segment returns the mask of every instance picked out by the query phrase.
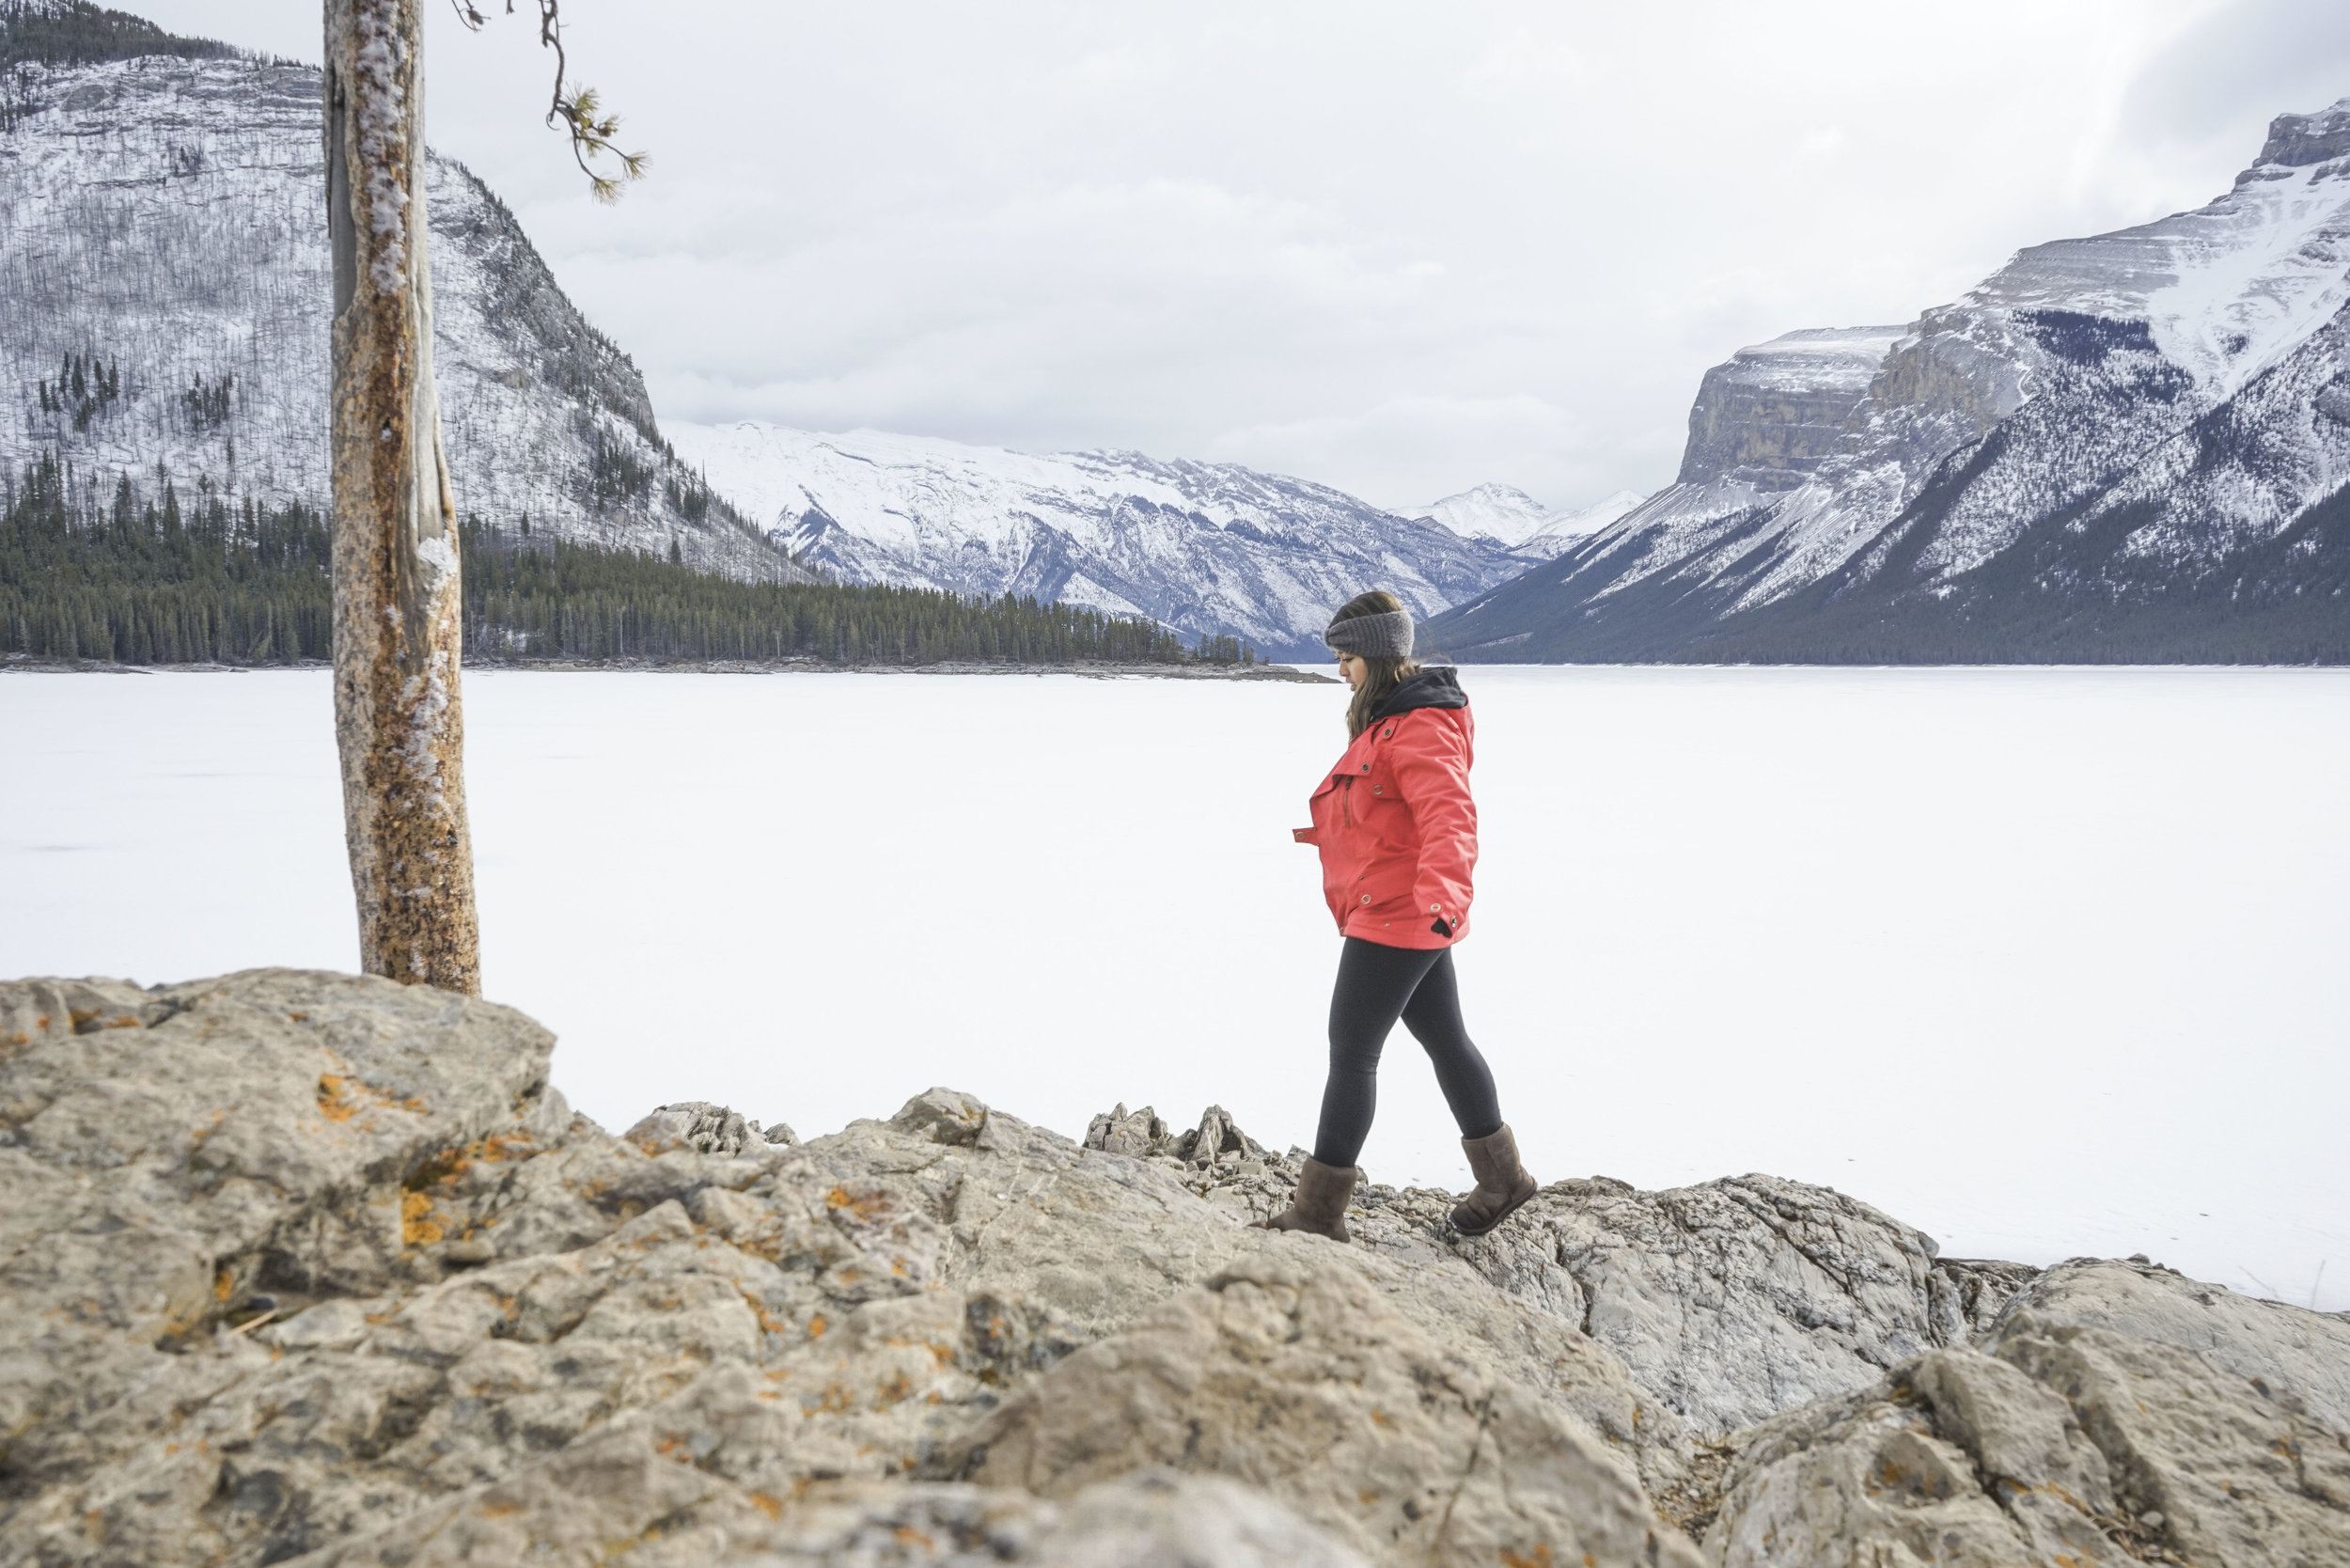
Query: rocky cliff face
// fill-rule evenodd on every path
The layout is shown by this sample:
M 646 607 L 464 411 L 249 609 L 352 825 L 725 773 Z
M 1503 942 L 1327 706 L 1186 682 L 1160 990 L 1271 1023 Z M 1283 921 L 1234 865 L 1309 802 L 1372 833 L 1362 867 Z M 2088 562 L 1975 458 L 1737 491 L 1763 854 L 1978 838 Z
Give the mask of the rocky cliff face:
M 108 500 L 119 479 L 152 500 L 164 486 L 269 505 L 325 503 L 329 291 L 318 71 L 242 57 L 183 58 L 158 52 L 86 65 L 18 64 L 0 125 L 0 474 L 8 485 L 37 456 L 53 451 L 75 464 L 77 482 Z M 578 314 L 502 202 L 460 165 L 434 156 L 430 172 L 436 360 L 446 436 L 460 512 L 553 537 L 666 554 L 673 538 L 688 563 L 757 580 L 806 577 L 667 450 L 635 366 Z
M 1818 337 L 1838 353 L 1798 353 L 1804 333 L 1742 353 L 1701 389 L 1679 483 L 1561 557 L 1562 570 L 1536 572 L 1437 620 L 1435 634 L 1466 657 L 1938 660 L 2350 661 L 2350 99 L 2316 115 L 2280 117 L 2254 165 L 2209 206 L 2133 229 L 2029 248 L 1959 302 L 1928 311 L 1903 332 Z
M 2335 1563 L 2350 1544 L 2350 1322 L 2235 1296 L 2144 1263 L 2076 1262 L 2051 1271 L 1938 1259 L 1930 1238 L 1838 1193 L 1758 1176 L 1652 1194 L 1601 1179 L 1556 1183 L 1494 1237 L 1450 1234 L 1443 1193 L 1366 1190 L 1354 1247 L 1245 1228 L 1284 1200 L 1295 1168 L 1211 1109 L 1193 1129 L 1120 1107 L 1073 1141 L 946 1090 L 812 1141 L 698 1102 L 666 1106 L 619 1137 L 569 1113 L 548 1081 L 550 1037 L 511 1011 L 367 978 L 265 970 L 152 990 L 104 980 L 0 984 L 0 1563 L 1135 1564 L 1550 1564 Z
M 1688 438 L 1677 484 L 1700 485 L 1716 481 L 1747 485 L 1762 494 L 1794 489 L 1835 450 L 1852 413 L 1865 396 L 1904 329 L 1899 326 L 1804 330 L 1738 351 L 1730 361 L 1706 371 L 1690 415 Z

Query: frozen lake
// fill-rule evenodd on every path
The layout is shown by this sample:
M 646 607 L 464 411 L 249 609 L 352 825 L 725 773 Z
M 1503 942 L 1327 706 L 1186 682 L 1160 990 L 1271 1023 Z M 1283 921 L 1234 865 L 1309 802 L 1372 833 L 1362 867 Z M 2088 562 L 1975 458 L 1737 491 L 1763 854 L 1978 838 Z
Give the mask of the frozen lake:
M 2142 1252 L 2198 1277 L 2341 1310 L 2350 1295 L 2350 671 L 1731 670 L 1471 668 L 1484 841 L 1475 935 L 1458 950 L 1467 1012 L 1539 1177 L 1606 1173 L 1652 1188 L 1759 1169 L 1837 1186 L 1923 1228 L 1951 1254 L 2032 1261 Z M 556 1080 L 581 1109 L 618 1128 L 663 1100 L 713 1099 L 812 1136 L 943 1083 L 1072 1135 L 1119 1099 L 1186 1124 L 1215 1101 L 1262 1141 L 1310 1143 L 1335 944 L 1310 850 L 1290 842 L 1309 787 L 1343 745 L 1340 687 L 1058 678 L 472 673 L 465 682 L 487 991 L 557 1029 Z M 0 973 L 119 974 L 151 983 L 269 964 L 349 967 L 356 962 L 324 673 L 0 675 L 0 721 L 16 740 L 0 789 Z M 1377 1180 L 1466 1184 L 1455 1138 L 1418 1049 L 1398 1031 L 1365 1164 Z

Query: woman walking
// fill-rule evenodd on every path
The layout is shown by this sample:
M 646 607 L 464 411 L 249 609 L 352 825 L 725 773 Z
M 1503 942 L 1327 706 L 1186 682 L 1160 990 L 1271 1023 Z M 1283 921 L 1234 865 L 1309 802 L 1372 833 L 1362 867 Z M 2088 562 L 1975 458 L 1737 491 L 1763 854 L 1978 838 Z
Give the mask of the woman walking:
M 1450 666 L 1422 667 L 1412 658 L 1413 619 L 1394 595 L 1374 590 L 1340 608 L 1324 635 L 1354 694 L 1347 713 L 1352 744 L 1311 797 L 1312 827 L 1295 830 L 1296 839 L 1320 850 L 1325 896 L 1344 940 L 1329 1019 L 1329 1067 L 1313 1156 L 1306 1161 L 1292 1205 L 1265 1224 L 1348 1241 L 1344 1215 L 1360 1173 L 1355 1165 L 1375 1113 L 1377 1066 L 1385 1042 L 1400 1018 L 1428 1054 L 1460 1131 L 1476 1185 L 1450 1215 L 1457 1230 L 1472 1236 L 1493 1230 L 1537 1190 L 1501 1118 L 1491 1071 L 1463 1025 L 1449 948 L 1466 934 L 1477 848 L 1475 809 L 1469 789 L 1473 729 L 1466 698 Z

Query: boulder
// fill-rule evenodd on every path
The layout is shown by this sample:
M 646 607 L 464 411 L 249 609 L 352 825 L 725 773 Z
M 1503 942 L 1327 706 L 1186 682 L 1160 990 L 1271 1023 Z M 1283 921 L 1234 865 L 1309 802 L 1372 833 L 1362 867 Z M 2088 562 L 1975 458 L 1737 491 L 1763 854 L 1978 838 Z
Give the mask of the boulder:
M 756 1143 L 796 1144 L 798 1137 L 781 1121 L 764 1129 L 758 1121 L 745 1119 L 727 1106 L 697 1101 L 662 1105 L 634 1125 L 622 1136 L 650 1154 L 658 1154 L 681 1148 L 706 1154 L 738 1155 Z

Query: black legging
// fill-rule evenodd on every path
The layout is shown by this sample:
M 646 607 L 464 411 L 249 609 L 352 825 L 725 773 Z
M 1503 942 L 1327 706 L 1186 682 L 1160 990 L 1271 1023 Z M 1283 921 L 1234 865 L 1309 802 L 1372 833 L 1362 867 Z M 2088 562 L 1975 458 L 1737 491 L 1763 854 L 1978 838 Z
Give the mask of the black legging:
M 1449 949 L 1404 949 L 1349 936 L 1344 942 L 1329 1018 L 1330 1063 L 1314 1153 L 1319 1163 L 1339 1168 L 1354 1167 L 1372 1123 L 1376 1102 L 1376 1073 L 1384 1044 L 1399 1017 L 1430 1056 L 1444 1095 L 1465 1138 L 1487 1137 L 1503 1124 L 1493 1075 L 1463 1025 Z

